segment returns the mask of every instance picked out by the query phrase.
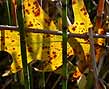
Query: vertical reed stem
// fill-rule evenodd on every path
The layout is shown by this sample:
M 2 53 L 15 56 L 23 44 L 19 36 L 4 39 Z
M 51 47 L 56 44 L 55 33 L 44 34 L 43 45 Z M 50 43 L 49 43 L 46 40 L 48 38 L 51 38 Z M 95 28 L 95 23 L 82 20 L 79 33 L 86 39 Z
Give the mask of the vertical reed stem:
M 97 69 L 96 60 L 95 49 L 94 45 L 93 32 L 91 27 L 89 30 L 89 37 L 91 48 L 91 55 L 92 63 L 93 71 L 95 82 L 95 88 L 98 89 L 97 83 L 98 81 L 98 76 L 97 72 L 98 74 Z
M 63 56 L 62 54 L 63 62 L 63 76 L 62 85 L 62 89 L 67 89 L 67 82 L 68 76 L 67 72 L 68 74 L 67 61 L 67 37 L 68 39 L 67 32 L 67 17 L 66 19 L 67 15 L 67 0 L 62 0 L 62 32 L 63 30 L 62 39 L 63 39 L 62 44 L 62 52 Z
M 13 24 L 11 22 L 11 18 L 10 7 L 10 3 L 11 1 L 10 0 L 6 0 L 7 9 L 8 15 L 8 25 L 9 25 Z
M 27 59 L 26 46 L 25 32 L 24 19 L 23 8 L 22 10 L 23 6 L 23 0 L 17 0 L 17 16 L 19 28 L 20 36 L 20 41 L 21 49 L 22 61 L 23 69 L 24 81 L 25 85 L 24 83 L 25 89 L 31 89 L 30 80 L 31 80 L 29 74 L 30 73 L 29 70 L 30 69 L 28 64 L 27 63 Z

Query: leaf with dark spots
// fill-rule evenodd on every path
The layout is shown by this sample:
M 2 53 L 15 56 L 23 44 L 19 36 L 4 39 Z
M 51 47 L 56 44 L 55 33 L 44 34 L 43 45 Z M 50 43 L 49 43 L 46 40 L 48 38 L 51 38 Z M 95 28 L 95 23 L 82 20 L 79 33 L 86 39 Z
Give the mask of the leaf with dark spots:
M 28 51 L 31 52 L 33 51 L 33 48 L 32 47 L 28 47 Z
M 25 9 L 25 11 L 27 14 L 31 14 L 30 13 L 28 9 Z
M 28 2 L 28 6 L 31 6 L 30 2 L 29 4 Z
M 76 0 L 72 0 L 72 3 L 73 5 L 76 4 Z
M 39 16 L 40 14 L 40 9 L 39 8 L 35 11 L 33 11 L 35 16 Z
M 84 15 L 87 15 L 87 12 L 84 12 Z
M 32 27 L 33 25 L 34 24 L 30 21 L 28 25 L 28 27 Z
M 84 25 L 84 22 L 81 22 L 80 25 Z
M 48 27 L 49 26 L 51 22 L 50 19 L 45 19 L 47 18 L 44 19 L 45 23 L 47 23 Z

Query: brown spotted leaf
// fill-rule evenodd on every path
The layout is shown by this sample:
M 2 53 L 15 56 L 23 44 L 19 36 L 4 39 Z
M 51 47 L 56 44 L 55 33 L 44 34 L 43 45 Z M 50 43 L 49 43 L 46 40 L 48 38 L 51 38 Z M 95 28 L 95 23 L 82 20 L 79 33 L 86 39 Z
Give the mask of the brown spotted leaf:
M 26 37 L 27 51 L 27 60 L 29 64 L 32 60 L 40 60 L 44 63 L 41 68 L 41 70 L 46 71 L 51 71 L 55 70 L 60 66 L 62 65 L 62 36 L 51 35 L 47 34 L 37 33 L 26 33 Z M 58 31 L 55 24 L 54 23 L 50 18 L 43 10 L 38 3 L 37 0 L 24 0 L 24 6 L 23 4 L 25 19 L 25 27 L 34 28 L 36 28 L 36 30 L 40 29 L 44 29 Z M 11 67 L 13 69 L 11 69 L 13 73 L 21 69 L 22 68 L 20 44 L 20 39 L 19 32 L 15 31 L 8 30 L 10 31 L 5 31 L 4 39 L 6 39 L 2 41 L 5 41 L 4 48 L 5 48 L 4 50 L 10 53 L 12 56 L 14 60 Z M 69 55 L 73 53 L 72 48 L 70 48 L 69 42 L 68 44 L 68 49 L 70 49 L 71 50 Z M 0 40 L 3 39 L 1 32 L 0 33 Z M 0 46 L 1 48 L 1 44 L 0 42 Z
M 89 28 L 93 26 L 92 25 L 88 14 L 86 8 L 84 4 L 84 1 L 82 0 L 72 0 L 72 6 L 74 14 L 74 23 L 68 27 L 70 32 L 72 33 L 81 34 L 87 33 Z M 77 66 L 81 66 L 80 67 L 83 71 L 85 66 L 86 60 L 88 62 L 89 61 L 90 53 L 90 44 L 88 39 L 73 38 L 79 43 L 81 44 L 79 45 L 78 47 L 76 43 L 73 44 L 73 46 L 74 44 L 77 52 L 76 56 L 77 54 L 80 60 L 80 64 Z M 70 45 L 72 43 L 71 41 Z M 81 46 L 81 50 L 80 48 Z

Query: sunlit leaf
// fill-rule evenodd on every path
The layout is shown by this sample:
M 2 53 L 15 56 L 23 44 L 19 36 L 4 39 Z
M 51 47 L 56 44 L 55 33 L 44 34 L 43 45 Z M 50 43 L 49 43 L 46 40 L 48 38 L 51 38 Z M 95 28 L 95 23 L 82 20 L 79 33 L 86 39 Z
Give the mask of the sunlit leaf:
M 87 33 L 89 28 L 93 27 L 92 26 L 90 19 L 85 6 L 83 0 L 72 0 L 72 6 L 74 14 L 74 22 L 70 27 L 69 25 L 69 30 L 71 33 L 75 33 L 80 34 Z M 73 47 L 75 44 L 75 48 L 77 49 L 75 49 L 76 53 L 77 56 L 78 54 L 79 59 L 82 60 L 83 63 L 81 64 L 85 65 L 84 62 L 89 60 L 90 54 L 89 55 L 90 51 L 90 46 L 89 41 L 90 40 L 86 39 L 75 38 L 76 41 L 73 45 L 72 43 Z M 77 44 L 77 41 L 78 43 L 80 43 L 79 49 L 78 46 L 76 46 Z M 82 68 L 82 65 L 80 65 L 80 68 Z M 81 46 L 81 50 L 80 48 Z
M 36 33 L 28 33 L 26 34 L 27 50 L 27 59 L 29 64 L 32 60 L 41 60 L 43 63 L 40 68 L 40 70 L 48 71 L 52 71 L 57 69 L 58 67 L 62 65 L 62 37 L 60 36 L 46 34 Z M 24 7 L 23 5 L 25 16 L 25 27 L 33 28 L 44 29 L 58 31 L 55 24 L 54 23 L 49 17 L 43 10 L 39 5 L 37 1 L 35 0 L 24 0 Z M 11 31 L 5 31 L 5 41 L 5 45 L 4 43 L 5 48 L 4 50 L 10 53 L 12 56 L 14 60 L 13 64 L 12 65 L 12 72 L 16 72 L 16 70 L 20 70 L 22 67 L 21 56 L 20 47 L 20 43 L 19 32 L 9 30 Z M 68 45 L 68 49 L 71 49 L 69 43 Z M 1 37 L 1 32 L 0 35 L 1 39 L 3 39 L 4 37 Z
M 42 60 L 44 63 L 40 69 L 46 71 L 51 71 L 56 70 L 56 68 L 62 65 L 62 44 L 61 46 L 62 37 L 60 36 L 51 35 L 47 34 L 40 34 L 32 33 L 30 34 L 29 32 L 27 39 L 27 44 L 29 49 L 30 46 L 30 50 L 28 50 L 28 58 L 31 62 L 32 59 Z M 42 29 L 53 30 L 58 31 L 58 30 L 55 25 L 53 21 L 50 18 L 43 10 L 39 5 L 37 1 L 35 0 L 25 0 L 24 2 L 25 20 L 26 22 L 25 23 L 27 27 Z
M 60 36 L 46 34 L 38 33 L 28 33 L 26 34 L 27 50 L 27 59 L 29 64 L 32 60 L 41 60 L 42 62 L 42 66 L 41 64 L 40 70 L 47 71 L 51 71 L 55 70 L 60 66 L 62 65 L 62 37 Z M 24 8 L 25 23 L 25 27 L 33 28 L 37 28 L 36 30 L 40 29 L 44 29 L 58 31 L 57 27 L 56 26 L 53 21 L 43 10 L 38 3 L 37 0 L 24 0 L 23 8 Z M 74 17 L 75 21 L 74 24 L 68 27 L 71 33 L 78 33 L 80 34 L 88 32 L 88 28 L 91 27 L 92 27 L 89 17 L 84 5 L 83 0 L 73 0 L 73 7 Z M 12 71 L 15 72 L 16 72 L 16 68 L 18 70 L 22 68 L 21 56 L 20 49 L 20 43 L 19 32 L 13 31 L 9 30 L 11 31 L 5 31 L 5 45 L 4 43 L 5 48 L 4 50 L 10 53 L 12 56 L 14 60 L 13 64 L 12 65 Z M 71 55 L 78 55 L 79 57 L 79 59 L 84 60 L 85 58 L 86 57 L 84 56 L 89 57 L 89 53 L 90 47 L 88 40 L 82 39 L 77 39 L 77 38 L 73 40 L 74 39 L 70 38 L 68 43 L 67 44 L 68 52 L 67 50 L 68 56 L 68 57 Z M 3 39 L 3 37 L 0 38 Z M 1 32 L 0 35 L 1 37 Z M 75 44 L 72 44 L 73 43 Z

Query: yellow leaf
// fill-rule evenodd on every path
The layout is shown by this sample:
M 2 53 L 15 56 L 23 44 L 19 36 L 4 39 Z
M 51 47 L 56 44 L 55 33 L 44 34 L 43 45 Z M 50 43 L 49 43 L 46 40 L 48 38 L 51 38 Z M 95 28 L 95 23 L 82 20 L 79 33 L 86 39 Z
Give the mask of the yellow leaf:
M 46 71 L 51 71 L 56 70 L 56 68 L 62 65 L 62 46 L 61 48 L 62 37 L 60 36 L 45 34 L 28 33 L 27 40 L 27 44 L 29 48 L 30 46 L 31 50 L 27 52 L 28 54 L 28 60 L 32 61 L 32 59 L 40 60 L 44 61 L 44 65 L 39 69 Z M 26 21 L 25 23 L 27 27 L 42 29 L 58 31 L 58 30 L 55 25 L 54 23 L 49 17 L 43 10 L 40 6 L 36 0 L 24 0 L 25 21 Z
M 51 35 L 47 34 L 37 33 L 26 33 L 27 52 L 27 60 L 29 64 L 32 60 L 42 60 L 40 61 L 44 62 L 40 70 L 47 71 L 51 71 L 55 70 L 60 66 L 62 65 L 62 36 Z M 35 0 L 24 0 L 24 4 L 25 20 L 25 27 L 33 28 L 37 28 L 36 30 L 40 29 L 44 29 L 58 31 L 55 24 L 54 23 L 49 17 L 43 10 L 39 5 L 37 1 Z M 4 39 L 5 37 L 5 47 L 4 51 L 5 51 L 9 52 L 12 56 L 14 60 L 11 67 L 11 71 L 14 73 L 19 70 L 21 70 L 22 66 L 21 57 L 20 39 L 19 32 L 15 31 L 9 31 L 5 30 L 5 34 Z M 69 43 L 68 45 L 68 49 L 70 47 Z M 0 32 L 0 36 L 1 38 L 1 34 Z
M 62 65 L 62 36 L 50 35 L 51 34 L 33 33 L 26 33 L 27 52 L 27 60 L 29 64 L 32 60 L 41 60 L 43 63 L 42 67 L 40 67 L 40 70 L 45 71 L 53 71 L 57 69 L 58 67 Z M 37 0 L 24 0 L 24 4 L 25 22 L 25 27 L 33 28 L 37 28 L 36 30 L 40 29 L 44 29 L 58 31 L 55 24 L 54 23 L 50 18 L 43 10 L 38 3 Z M 14 60 L 14 61 L 11 67 L 13 69 L 11 69 L 13 73 L 21 69 L 22 68 L 20 44 L 19 32 L 9 30 L 11 31 L 5 31 L 5 48 L 4 50 L 10 53 L 12 56 Z M 88 28 L 92 26 L 87 13 L 84 5 L 83 0 L 73 0 L 73 8 L 74 12 L 75 20 L 74 24 L 68 27 L 71 33 L 78 33 L 82 34 L 83 33 L 88 32 Z M 88 42 L 86 40 L 82 39 L 77 39 L 76 37 L 76 41 L 71 38 L 70 38 L 68 43 L 67 44 L 67 49 L 68 57 L 71 55 L 77 55 L 82 59 L 84 59 L 84 55 L 87 56 L 89 55 L 90 46 Z M 1 37 L 1 33 L 0 32 L 0 37 Z M 73 42 L 74 44 L 74 45 L 72 44 Z M 0 38 L 1 39 L 3 38 Z
M 32 52 L 27 52 L 28 54 L 28 60 L 35 59 L 44 61 L 44 66 L 43 64 L 41 68 L 40 66 L 40 70 L 47 71 L 53 71 L 57 69 L 58 67 L 62 65 L 62 36 L 58 36 L 54 35 L 43 34 L 29 33 L 27 39 L 27 43 L 28 47 L 31 47 L 33 49 Z M 25 0 L 24 3 L 25 10 L 24 8 L 25 14 L 25 19 L 26 23 L 25 23 L 27 27 L 42 29 L 44 29 L 58 31 L 58 29 L 57 29 L 55 24 L 54 23 L 46 13 L 45 13 L 36 0 Z M 68 47 L 67 45 L 68 50 L 70 50 L 69 56 L 74 53 L 70 45 L 68 44 L 70 43 L 67 43 Z M 27 12 L 30 11 L 29 13 Z M 32 25 L 29 24 L 31 23 Z M 29 3 L 29 7 L 28 5 Z
M 86 33 L 87 33 L 89 28 L 93 26 L 92 25 L 88 14 L 85 6 L 83 0 L 72 0 L 72 6 L 74 14 L 74 21 L 73 25 L 72 25 L 68 27 L 70 32 L 73 33 L 81 34 Z M 86 59 L 86 61 L 89 56 L 90 46 L 89 41 L 90 40 L 86 39 L 75 38 L 80 44 L 82 47 L 82 48 Z M 84 59 L 80 57 L 80 60 L 82 60 Z M 80 55 L 79 52 L 76 54 Z M 78 49 L 76 50 L 80 50 L 80 51 L 82 50 Z

